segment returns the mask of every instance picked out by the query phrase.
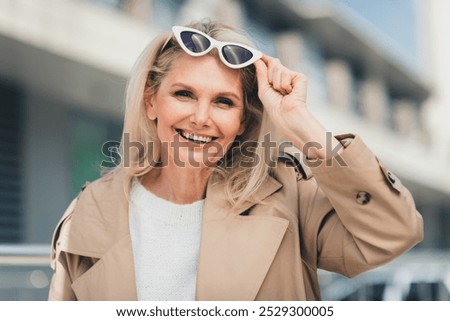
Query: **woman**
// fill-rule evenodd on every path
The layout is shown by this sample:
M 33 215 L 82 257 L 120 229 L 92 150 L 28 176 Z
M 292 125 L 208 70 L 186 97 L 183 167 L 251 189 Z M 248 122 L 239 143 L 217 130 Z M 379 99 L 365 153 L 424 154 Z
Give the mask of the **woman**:
M 228 26 L 211 22 L 203 22 L 184 27 L 174 27 L 172 34 L 165 34 L 153 41 L 139 59 L 128 86 L 121 164 L 118 168 L 86 187 L 68 208 L 55 232 L 52 255 L 53 276 L 49 299 L 61 300 L 320 300 L 317 269 L 322 268 L 351 277 L 389 261 L 409 249 L 422 239 L 422 220 L 407 189 L 378 162 L 358 136 L 350 135 L 331 137 L 306 107 L 306 76 L 285 68 L 279 60 L 263 55 L 242 35 Z M 308 166 L 304 166 L 274 142 L 276 133 L 304 152 Z

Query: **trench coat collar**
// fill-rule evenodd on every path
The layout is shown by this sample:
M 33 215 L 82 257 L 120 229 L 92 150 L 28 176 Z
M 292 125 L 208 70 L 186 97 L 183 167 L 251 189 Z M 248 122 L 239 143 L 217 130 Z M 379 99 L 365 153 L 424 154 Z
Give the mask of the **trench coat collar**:
M 252 199 L 247 201 L 239 210 L 233 210 L 231 206 L 226 199 L 224 186 L 220 184 L 208 186 L 204 210 L 199 262 L 197 279 L 196 300 L 254 300 L 280 245 L 288 225 L 288 220 L 268 215 L 253 215 L 249 212 L 253 206 L 265 200 L 283 186 L 274 178 L 269 176 L 255 193 Z
M 270 176 L 265 180 L 252 199 L 247 201 L 239 211 L 233 210 L 227 201 L 223 184 L 208 184 L 203 217 L 196 296 L 196 300 L 254 300 L 284 235 L 288 224 L 287 220 L 278 217 L 245 215 L 250 208 L 274 193 L 283 186 L 276 179 Z M 69 232 L 66 238 L 62 240 L 62 248 L 71 253 L 100 259 L 101 264 L 96 264 L 86 273 L 89 277 L 82 277 L 71 286 L 80 297 L 101 291 L 105 300 L 137 300 L 132 247 L 129 229 L 128 208 L 128 201 L 124 187 L 125 175 L 121 170 L 93 183 L 81 194 L 71 219 Z

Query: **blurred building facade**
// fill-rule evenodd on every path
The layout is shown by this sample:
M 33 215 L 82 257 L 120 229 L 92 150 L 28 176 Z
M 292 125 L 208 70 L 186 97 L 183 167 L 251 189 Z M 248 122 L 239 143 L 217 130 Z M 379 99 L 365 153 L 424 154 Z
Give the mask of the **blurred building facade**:
M 446 120 L 450 119 L 450 94 L 446 87 L 450 73 L 450 44 L 442 30 L 448 30 L 450 26 L 445 14 L 450 8 L 445 0 L 430 1 L 413 8 L 427 13 L 416 32 L 426 50 L 426 72 L 409 61 L 395 43 L 382 35 L 346 6 L 332 1 L 282 0 L 275 1 L 265 0 L 142 0 L 70 0 L 52 1 L 0 0 L 0 244 L 49 244 L 54 226 L 66 207 L 86 180 L 92 180 L 99 176 L 99 165 L 102 159 L 102 145 L 107 141 L 120 139 L 125 85 L 128 73 L 143 47 L 160 31 L 204 17 L 210 17 L 246 30 L 264 52 L 278 57 L 289 67 L 307 74 L 309 83 L 309 107 L 326 126 L 335 133 L 353 132 L 359 134 L 386 165 L 397 174 L 412 192 L 425 221 L 425 239 L 417 249 L 448 249 L 450 245 L 450 180 L 450 131 Z

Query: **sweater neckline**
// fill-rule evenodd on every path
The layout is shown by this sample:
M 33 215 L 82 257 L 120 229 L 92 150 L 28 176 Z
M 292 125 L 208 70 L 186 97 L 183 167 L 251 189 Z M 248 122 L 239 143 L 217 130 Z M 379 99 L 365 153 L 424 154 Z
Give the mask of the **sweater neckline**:
M 134 178 L 132 181 L 131 192 L 131 200 L 134 205 L 139 207 L 143 211 L 153 217 L 162 221 L 173 223 L 178 223 L 182 222 L 187 223 L 193 223 L 201 221 L 205 200 L 202 199 L 189 204 L 180 204 L 171 202 L 156 195 L 147 189 L 140 183 L 138 179 Z

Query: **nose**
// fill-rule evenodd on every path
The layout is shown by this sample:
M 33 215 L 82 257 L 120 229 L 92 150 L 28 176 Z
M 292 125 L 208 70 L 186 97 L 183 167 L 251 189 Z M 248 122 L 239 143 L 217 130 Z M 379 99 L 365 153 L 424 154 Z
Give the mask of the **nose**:
M 195 107 L 195 109 L 191 115 L 190 118 L 191 123 L 196 127 L 194 128 L 200 129 L 209 126 L 211 121 L 210 116 L 210 107 L 209 103 L 205 102 L 198 102 Z

